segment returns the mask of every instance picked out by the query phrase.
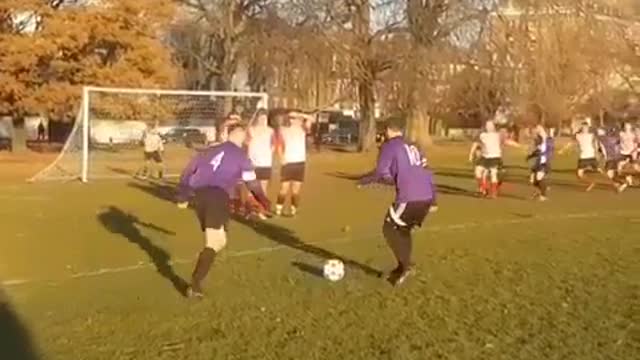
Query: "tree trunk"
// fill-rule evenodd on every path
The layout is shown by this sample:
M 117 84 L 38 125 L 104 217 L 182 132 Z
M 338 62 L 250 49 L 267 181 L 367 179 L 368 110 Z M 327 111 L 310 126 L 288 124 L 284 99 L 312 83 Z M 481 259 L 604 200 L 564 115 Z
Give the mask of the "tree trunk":
M 431 121 L 431 117 L 426 109 L 420 103 L 417 99 L 417 95 L 414 90 L 414 95 L 411 100 L 408 115 L 407 133 L 408 139 L 423 148 L 432 145 L 432 139 L 430 135 Z
M 360 113 L 360 131 L 359 152 L 366 152 L 375 147 L 375 141 L 376 129 L 374 108 L 375 104 L 375 98 L 374 85 L 372 81 L 368 79 L 364 79 L 359 82 L 358 87 L 358 93 Z

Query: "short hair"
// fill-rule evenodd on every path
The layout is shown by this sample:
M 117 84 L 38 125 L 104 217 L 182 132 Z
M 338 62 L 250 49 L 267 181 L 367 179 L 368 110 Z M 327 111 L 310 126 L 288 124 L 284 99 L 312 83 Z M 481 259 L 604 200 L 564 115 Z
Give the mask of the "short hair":
M 406 116 L 397 115 L 396 116 L 392 116 L 386 119 L 385 124 L 386 129 L 401 131 L 405 130 L 407 123 Z
M 235 123 L 232 123 L 227 126 L 227 133 L 230 134 L 234 131 L 240 129 L 245 130 L 246 128 L 247 127 L 243 124 L 239 122 Z
M 264 108 L 259 108 L 256 112 L 255 118 L 262 116 L 268 116 L 268 111 Z

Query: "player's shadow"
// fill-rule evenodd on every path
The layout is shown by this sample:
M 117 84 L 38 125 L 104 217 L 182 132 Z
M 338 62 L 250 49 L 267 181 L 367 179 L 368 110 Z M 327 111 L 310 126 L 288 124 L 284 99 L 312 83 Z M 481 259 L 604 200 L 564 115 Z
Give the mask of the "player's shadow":
M 2 359 L 21 360 L 38 360 L 40 358 L 31 337 L 30 333 L 17 315 L 4 292 L 0 288 L 0 353 Z
M 266 222 L 249 220 L 240 216 L 234 216 L 234 220 L 251 228 L 257 233 L 271 240 L 280 244 L 321 258 L 322 260 L 337 259 L 341 260 L 346 266 L 357 269 L 368 275 L 376 277 L 382 276 L 382 272 L 368 265 L 335 253 L 312 244 L 306 243 L 299 239 L 291 230 L 275 224 Z
M 138 227 L 147 228 L 164 234 L 175 235 L 175 233 L 153 224 L 142 221 L 134 215 L 126 212 L 115 206 L 110 206 L 99 214 L 98 218 L 100 222 L 106 229 L 115 234 L 121 235 L 133 244 L 137 246 L 147 254 L 154 265 L 158 273 L 164 278 L 170 281 L 176 290 L 184 296 L 186 292 L 188 285 L 186 281 L 176 274 L 171 264 L 171 257 L 166 250 L 156 245 L 147 237 L 142 234 Z
M 296 261 L 295 261 L 291 263 L 291 264 L 302 272 L 318 277 L 324 277 L 324 273 L 322 268 L 308 264 Z
M 343 172 L 328 172 L 324 174 L 326 175 L 340 179 L 348 180 L 353 181 L 357 181 L 368 175 L 372 174 L 372 172 L 365 173 L 359 174 L 351 174 Z
M 174 202 L 176 198 L 175 193 L 176 195 L 175 185 L 168 184 L 164 184 L 149 182 L 144 183 L 142 182 L 133 182 L 133 181 L 126 184 L 130 187 L 139 190 L 159 199 L 170 202 Z

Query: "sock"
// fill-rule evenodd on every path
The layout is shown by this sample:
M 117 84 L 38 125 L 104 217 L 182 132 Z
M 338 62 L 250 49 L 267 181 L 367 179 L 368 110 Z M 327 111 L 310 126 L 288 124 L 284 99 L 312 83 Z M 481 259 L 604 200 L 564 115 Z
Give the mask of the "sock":
M 300 195 L 298 194 L 293 194 L 292 197 L 292 208 L 298 208 L 300 204 Z
M 213 249 L 209 248 L 204 248 L 200 253 L 196 265 L 192 274 L 192 281 L 191 285 L 194 291 L 201 292 L 202 290 L 201 285 L 203 281 L 207 275 L 214 261 L 216 253 Z
M 498 183 L 491 183 L 491 195 L 493 196 L 497 196 L 498 194 Z
M 286 199 L 286 195 L 279 194 L 277 198 L 276 209 L 276 214 L 280 215 L 282 212 Z
M 486 182 L 483 178 L 479 178 L 478 180 L 477 178 L 478 186 L 478 191 L 482 193 L 486 191 Z
M 537 181 L 537 185 L 540 191 L 540 195 L 544 197 L 546 197 L 547 189 L 546 180 L 542 179 L 544 180 Z
M 625 179 L 626 179 L 627 186 L 628 185 L 630 186 L 633 185 L 633 177 L 631 175 L 627 175 Z

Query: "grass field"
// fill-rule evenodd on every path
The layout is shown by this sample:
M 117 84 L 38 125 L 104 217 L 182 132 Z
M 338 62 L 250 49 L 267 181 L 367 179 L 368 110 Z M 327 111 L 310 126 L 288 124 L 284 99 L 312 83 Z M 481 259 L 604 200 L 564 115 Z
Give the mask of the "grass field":
M 640 193 L 635 188 L 619 196 L 603 186 L 585 195 L 570 173 L 575 161 L 570 155 L 555 162 L 549 203 L 532 202 L 522 153 L 513 153 L 506 163 L 513 166 L 503 199 L 488 201 L 474 197 L 470 168 L 464 163 L 466 148 L 453 146 L 432 149 L 429 157 L 438 174 L 440 212 L 430 215 L 425 227 L 416 234 L 415 255 L 418 274 L 396 290 L 374 274 L 395 265 L 379 233 L 382 217 L 393 195 L 388 189 L 356 190 L 349 176 L 370 169 L 373 157 L 349 154 L 329 153 L 312 156 L 302 212 L 296 219 L 277 219 L 261 224 L 232 224 L 230 244 L 206 281 L 209 297 L 201 302 L 186 301 L 174 288 L 188 278 L 202 242 L 194 216 L 188 211 L 180 211 L 169 201 L 171 190 L 155 184 L 132 181 L 98 181 L 85 185 L 77 183 L 48 183 L 24 184 L 9 176 L 0 186 L 2 233 L 0 241 L 0 280 L 4 281 L 0 319 L 0 359 L 143 359 L 508 359 L 640 359 L 638 318 L 640 311 Z M 342 282 L 329 283 L 317 275 L 325 258 L 339 257 L 347 262 L 347 275 Z M 23 165 L 6 163 L 0 169 L 4 175 Z

